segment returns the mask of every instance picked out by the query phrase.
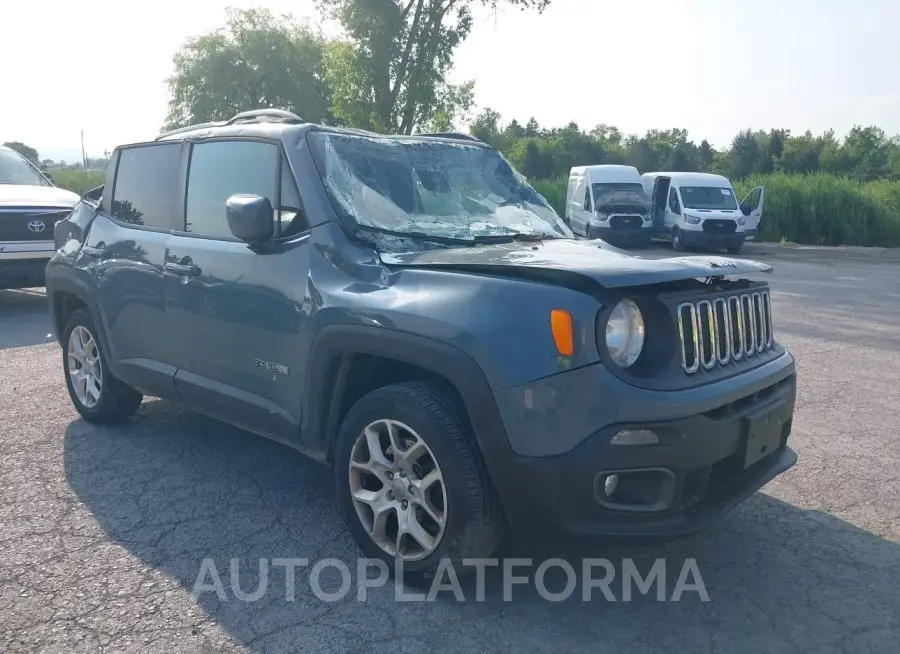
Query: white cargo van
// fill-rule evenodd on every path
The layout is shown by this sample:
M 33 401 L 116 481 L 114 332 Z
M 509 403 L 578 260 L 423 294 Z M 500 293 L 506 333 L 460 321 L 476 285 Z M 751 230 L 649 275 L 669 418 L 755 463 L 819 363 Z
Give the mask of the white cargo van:
M 674 250 L 681 251 L 690 247 L 697 247 L 713 249 L 722 248 L 733 254 L 739 252 L 744 242 L 755 238 L 763 208 L 764 187 L 755 187 L 739 206 L 731 182 L 724 176 L 705 173 L 675 172 L 654 172 L 643 174 L 642 179 L 645 191 L 652 199 L 654 236 L 670 241 Z
M 632 166 L 616 165 L 591 165 L 571 168 L 567 188 L 565 219 L 575 233 L 590 238 L 599 238 L 612 244 L 624 246 L 645 246 L 649 244 L 653 231 L 650 195 L 645 192 L 639 171 Z

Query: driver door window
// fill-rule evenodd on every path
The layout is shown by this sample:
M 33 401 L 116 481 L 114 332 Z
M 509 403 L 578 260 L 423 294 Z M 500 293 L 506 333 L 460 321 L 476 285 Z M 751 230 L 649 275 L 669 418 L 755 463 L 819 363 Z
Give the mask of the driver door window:
M 678 199 L 677 193 L 675 188 L 671 186 L 669 193 L 669 210 L 676 215 L 680 215 L 681 212 L 680 203 Z

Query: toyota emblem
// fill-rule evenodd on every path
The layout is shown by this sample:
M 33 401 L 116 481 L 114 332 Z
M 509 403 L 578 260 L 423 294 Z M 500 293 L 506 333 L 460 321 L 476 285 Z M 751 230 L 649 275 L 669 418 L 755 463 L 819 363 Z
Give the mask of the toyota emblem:
M 28 228 L 31 232 L 38 233 L 43 232 L 46 226 L 44 222 L 39 220 L 34 220 L 28 223 Z

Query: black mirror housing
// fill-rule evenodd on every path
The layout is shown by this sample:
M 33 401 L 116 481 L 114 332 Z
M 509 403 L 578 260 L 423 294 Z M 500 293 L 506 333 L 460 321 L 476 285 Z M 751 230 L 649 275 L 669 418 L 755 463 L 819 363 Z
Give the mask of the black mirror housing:
M 266 198 L 258 195 L 246 194 L 236 194 L 229 197 L 226 202 L 226 214 L 229 227 L 235 237 L 251 245 L 259 245 L 268 241 L 274 236 L 274 212 L 271 202 Z

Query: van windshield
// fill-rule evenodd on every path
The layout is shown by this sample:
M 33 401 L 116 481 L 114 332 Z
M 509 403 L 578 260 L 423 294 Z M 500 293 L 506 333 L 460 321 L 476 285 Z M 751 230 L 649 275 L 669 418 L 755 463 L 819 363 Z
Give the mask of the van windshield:
M 737 210 L 737 204 L 731 189 L 724 187 L 689 187 L 682 186 L 680 190 L 683 204 L 685 208 L 692 209 L 725 210 Z
M 478 238 L 518 234 L 573 238 L 572 232 L 542 196 L 536 192 L 497 150 L 479 144 L 428 139 L 387 137 L 325 132 L 312 132 L 308 138 L 316 166 L 336 211 L 362 226 L 397 234 L 447 238 L 474 242 Z
M 641 183 L 611 182 L 613 183 L 592 183 L 592 190 L 594 201 L 594 206 L 598 209 L 606 205 L 621 204 L 636 204 L 650 208 L 651 201 Z

